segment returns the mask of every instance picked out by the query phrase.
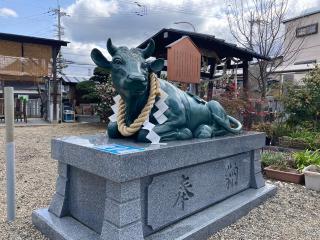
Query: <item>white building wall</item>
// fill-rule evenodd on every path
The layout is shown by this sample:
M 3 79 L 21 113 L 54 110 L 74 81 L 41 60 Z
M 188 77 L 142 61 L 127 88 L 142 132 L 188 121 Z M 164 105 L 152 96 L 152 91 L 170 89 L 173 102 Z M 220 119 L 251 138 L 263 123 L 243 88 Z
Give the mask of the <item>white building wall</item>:
M 290 49 L 290 54 L 284 55 L 284 64 L 291 64 L 298 63 L 304 61 L 308 61 L 315 60 L 320 64 L 320 32 L 319 34 L 320 26 L 320 11 L 319 13 L 308 16 L 301 18 L 296 19 L 285 23 L 285 29 L 288 34 L 286 40 L 284 44 L 284 49 Z M 318 32 L 315 34 L 309 35 L 302 37 L 296 37 L 296 29 L 300 27 L 306 26 L 311 24 L 318 24 Z M 291 43 L 293 38 L 294 39 L 293 43 L 290 48 L 290 41 Z M 296 53 L 294 57 L 292 59 L 292 54 Z

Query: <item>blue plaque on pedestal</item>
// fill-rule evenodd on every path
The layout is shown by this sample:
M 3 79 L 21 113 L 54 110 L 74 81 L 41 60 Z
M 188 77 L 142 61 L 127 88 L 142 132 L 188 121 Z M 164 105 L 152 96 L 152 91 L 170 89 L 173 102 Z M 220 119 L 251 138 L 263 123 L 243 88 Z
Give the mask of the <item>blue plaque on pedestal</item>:
M 107 152 L 113 154 L 119 155 L 124 154 L 137 152 L 141 152 L 145 150 L 144 148 L 138 147 L 129 146 L 118 144 L 109 144 L 107 145 L 95 146 L 94 148 L 104 152 Z

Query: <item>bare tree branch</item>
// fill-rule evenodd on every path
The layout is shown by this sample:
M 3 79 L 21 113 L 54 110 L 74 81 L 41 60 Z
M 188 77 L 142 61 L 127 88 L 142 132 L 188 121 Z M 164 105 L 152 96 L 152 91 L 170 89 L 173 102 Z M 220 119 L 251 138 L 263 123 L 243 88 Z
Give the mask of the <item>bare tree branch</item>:
M 228 23 L 231 33 L 239 45 L 243 47 L 249 48 L 262 55 L 269 57 L 274 60 L 268 62 L 264 60 L 258 59 L 256 63 L 258 65 L 259 73 L 257 74 L 248 72 L 257 82 L 263 98 L 266 93 L 267 80 L 275 71 L 278 67 L 284 63 L 289 65 L 294 62 L 303 44 L 304 38 L 297 39 L 295 36 L 295 32 L 300 23 L 296 23 L 292 25 L 288 25 L 285 30 L 282 23 L 285 19 L 288 8 L 288 0 L 254 0 L 250 1 L 244 0 L 226 0 L 228 7 L 227 15 Z

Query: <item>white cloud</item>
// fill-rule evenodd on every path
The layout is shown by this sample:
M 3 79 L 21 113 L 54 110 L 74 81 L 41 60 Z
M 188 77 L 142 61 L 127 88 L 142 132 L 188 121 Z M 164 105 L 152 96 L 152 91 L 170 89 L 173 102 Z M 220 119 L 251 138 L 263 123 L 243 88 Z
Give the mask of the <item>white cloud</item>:
M 78 19 L 84 19 L 87 17 L 84 15 L 94 14 L 94 16 L 99 17 L 110 17 L 110 16 L 118 11 L 118 6 L 116 2 L 117 1 L 91 0 L 77 0 L 77 1 L 69 6 L 66 10 L 72 17 L 76 17 Z
M 320 0 L 302 0 L 304 1 L 289 0 L 288 7 L 287 17 L 289 18 L 293 17 L 298 16 L 307 12 L 309 12 L 320 9 Z
M 3 17 L 17 17 L 18 15 L 14 10 L 7 8 L 0 8 L 0 16 Z
M 65 55 L 69 59 L 73 59 L 78 62 L 84 62 L 92 64 L 90 57 L 91 48 L 99 46 L 107 57 L 108 55 L 105 49 L 106 40 L 110 37 L 115 45 L 126 45 L 130 47 L 136 46 L 163 28 L 175 28 L 192 31 L 192 28 L 186 24 L 175 25 L 174 22 L 181 21 L 187 21 L 192 23 L 198 32 L 210 34 L 214 35 L 218 38 L 223 38 L 230 42 L 234 42 L 230 33 L 226 15 L 226 1 L 212 0 L 141 0 L 137 1 L 131 0 L 77 0 L 64 10 L 71 16 L 63 18 L 63 26 L 65 27 L 66 39 L 71 42 Z M 288 16 L 295 16 L 308 8 L 320 6 L 320 0 L 307 0 L 301 1 L 289 0 L 288 12 Z
M 175 25 L 174 22 L 183 21 L 188 21 L 192 23 L 198 32 L 214 33 L 225 32 L 226 20 L 221 17 L 219 4 L 219 0 L 209 0 L 205 1 L 197 0 L 180 0 L 176 1 L 168 0 L 156 0 L 140 1 L 141 7 L 133 1 L 127 1 L 121 0 L 117 1 L 89 0 L 78 0 L 64 10 L 71 16 L 63 18 L 63 24 L 65 28 L 66 35 L 66 39 L 73 43 L 66 52 L 72 52 L 72 54 L 80 54 L 88 56 L 80 56 L 81 60 L 91 63 L 90 56 L 90 52 L 93 46 L 98 46 L 102 49 L 105 49 L 106 40 L 110 37 L 116 46 L 123 45 L 130 47 L 136 46 L 164 27 L 170 27 L 193 31 L 192 28 L 186 24 Z M 208 22 L 217 22 L 221 23 L 225 20 L 225 23 L 218 26 L 208 25 Z M 68 58 L 72 58 L 71 54 L 65 54 Z M 202 7 L 206 4 L 211 5 L 206 8 Z M 223 25 L 224 30 L 220 31 Z

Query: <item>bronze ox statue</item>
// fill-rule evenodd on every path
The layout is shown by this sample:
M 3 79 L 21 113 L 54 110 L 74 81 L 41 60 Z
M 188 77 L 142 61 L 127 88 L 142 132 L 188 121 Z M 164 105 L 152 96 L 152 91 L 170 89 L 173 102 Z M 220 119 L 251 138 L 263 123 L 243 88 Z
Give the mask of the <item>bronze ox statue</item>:
M 194 138 L 208 138 L 229 133 L 237 134 L 241 131 L 242 127 L 240 122 L 227 114 L 221 105 L 216 101 L 211 101 L 207 102 L 187 92 L 182 91 L 167 81 L 156 78 L 154 73 L 161 71 L 164 65 L 164 59 L 146 60 L 153 54 L 155 47 L 155 42 L 151 40 L 145 49 L 121 47 L 117 47 L 112 44 L 111 39 L 107 40 L 107 49 L 112 57 L 112 61 L 108 61 L 98 49 L 93 49 L 90 56 L 96 65 L 111 72 L 113 84 L 117 92 L 121 97 L 121 105 L 118 104 L 119 111 L 116 120 L 112 121 L 108 124 L 107 131 L 110 138 L 132 137 L 141 142 L 178 140 L 182 140 Z M 154 94 L 154 101 L 150 103 L 151 94 Z M 144 111 L 148 105 L 148 112 Z

